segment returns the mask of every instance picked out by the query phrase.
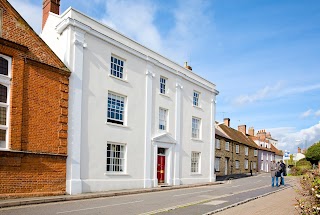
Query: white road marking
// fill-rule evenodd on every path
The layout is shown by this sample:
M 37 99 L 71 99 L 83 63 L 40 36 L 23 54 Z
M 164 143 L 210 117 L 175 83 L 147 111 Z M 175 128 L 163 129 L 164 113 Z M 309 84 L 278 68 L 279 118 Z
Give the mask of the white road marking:
M 203 191 L 188 193 L 176 195 L 173 195 L 173 197 L 175 197 L 189 195 L 197 194 L 202 193 L 211 192 L 214 190 L 205 190 L 207 191 Z
M 232 188 L 239 187 L 242 185 L 234 185 L 236 186 L 232 186 Z
M 90 210 L 102 208 L 116 206 L 124 205 L 128 204 L 132 204 L 142 202 L 144 201 L 142 200 L 138 201 L 137 201 L 122 203 L 109 205 L 97 207 L 87 208 L 75 210 L 65 211 L 61 212 L 57 212 L 57 214 L 62 214 L 76 212 Z
M 228 201 L 218 200 L 214 200 L 216 201 L 211 201 L 203 204 L 206 205 L 217 205 L 222 204 Z

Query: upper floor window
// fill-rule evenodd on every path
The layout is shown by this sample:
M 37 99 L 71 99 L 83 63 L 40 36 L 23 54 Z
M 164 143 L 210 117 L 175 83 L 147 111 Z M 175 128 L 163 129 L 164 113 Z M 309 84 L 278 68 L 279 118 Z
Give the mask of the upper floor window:
M 254 151 L 254 156 L 257 156 L 258 154 L 258 150 L 256 148 Z
M 248 156 L 248 147 L 246 145 L 245 150 L 245 155 Z
M 200 152 L 192 152 L 191 157 L 191 173 L 200 173 Z
M 107 146 L 107 152 L 106 171 L 109 172 L 124 172 L 125 170 L 125 145 L 119 144 L 114 144 L 108 143 Z
M 236 152 L 238 155 L 239 151 L 239 145 L 236 145 Z
M 229 142 L 225 142 L 225 150 L 228 151 L 230 150 L 230 143 Z
M 9 119 L 9 103 L 10 101 L 9 96 L 11 81 L 11 58 L 0 54 L 0 148 L 8 148 L 8 141 Z
M 261 160 L 263 160 L 263 152 L 261 152 Z
M 161 76 L 160 79 L 160 93 L 162 94 L 166 94 L 166 87 L 167 79 Z
M 117 57 L 111 56 L 111 75 L 112 75 L 119 78 L 123 79 L 124 62 L 124 61 L 120 59 Z
M 162 130 L 167 130 L 167 120 L 168 110 L 161 108 L 159 108 L 159 129 Z
M 194 91 L 193 94 L 193 105 L 198 107 L 199 105 L 199 101 L 200 93 L 196 91 Z
M 200 139 L 200 126 L 201 120 L 197 118 L 193 117 L 192 118 L 192 138 L 199 139 Z
M 220 139 L 215 139 L 216 147 L 216 149 L 220 149 Z
M 124 124 L 124 120 L 125 102 L 125 97 L 109 92 L 108 95 L 108 111 L 107 122 L 109 122 L 123 125 Z
M 266 160 L 268 160 L 269 156 L 270 155 L 266 154 Z

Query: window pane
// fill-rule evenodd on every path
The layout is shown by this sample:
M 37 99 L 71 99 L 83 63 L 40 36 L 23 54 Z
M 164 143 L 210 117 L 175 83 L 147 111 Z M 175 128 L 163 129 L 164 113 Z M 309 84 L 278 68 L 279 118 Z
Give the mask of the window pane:
M 7 87 L 3 85 L 0 84 L 0 102 L 5 103 L 7 103 Z
M 8 108 L 4 107 L 0 107 L 0 125 L 6 125 L 6 109 Z
M 0 133 L 0 141 L 6 141 L 6 130 L 2 130 L 1 128 Z
M 110 74 L 119 78 L 123 78 L 123 69 L 124 61 L 116 58 L 112 56 L 111 55 L 111 59 Z
M 1 57 L 0 58 L 0 74 L 8 76 L 8 61 L 5 59 Z

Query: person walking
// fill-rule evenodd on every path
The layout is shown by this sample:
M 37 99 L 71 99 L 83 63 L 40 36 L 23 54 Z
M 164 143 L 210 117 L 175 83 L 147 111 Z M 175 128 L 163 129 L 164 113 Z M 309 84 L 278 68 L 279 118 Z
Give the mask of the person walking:
M 274 187 L 274 183 L 276 178 L 276 186 L 278 186 L 278 177 L 276 177 L 276 173 L 278 168 L 277 167 L 277 163 L 276 165 L 275 161 L 274 159 L 271 163 L 270 167 L 272 182 L 272 187 Z

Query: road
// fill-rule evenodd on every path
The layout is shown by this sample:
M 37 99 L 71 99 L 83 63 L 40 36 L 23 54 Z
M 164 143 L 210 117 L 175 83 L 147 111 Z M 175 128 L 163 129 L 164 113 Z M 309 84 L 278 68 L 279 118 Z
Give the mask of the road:
M 224 184 L 201 187 L 172 190 L 123 196 L 72 201 L 33 205 L 0 209 L 0 214 L 3 215 L 78 215 L 115 214 L 155 214 L 159 213 L 166 214 L 206 214 L 245 200 L 251 198 L 275 191 L 280 188 L 270 186 L 270 174 L 260 174 L 256 176 L 227 181 Z M 286 180 L 287 186 L 290 186 L 290 180 Z

